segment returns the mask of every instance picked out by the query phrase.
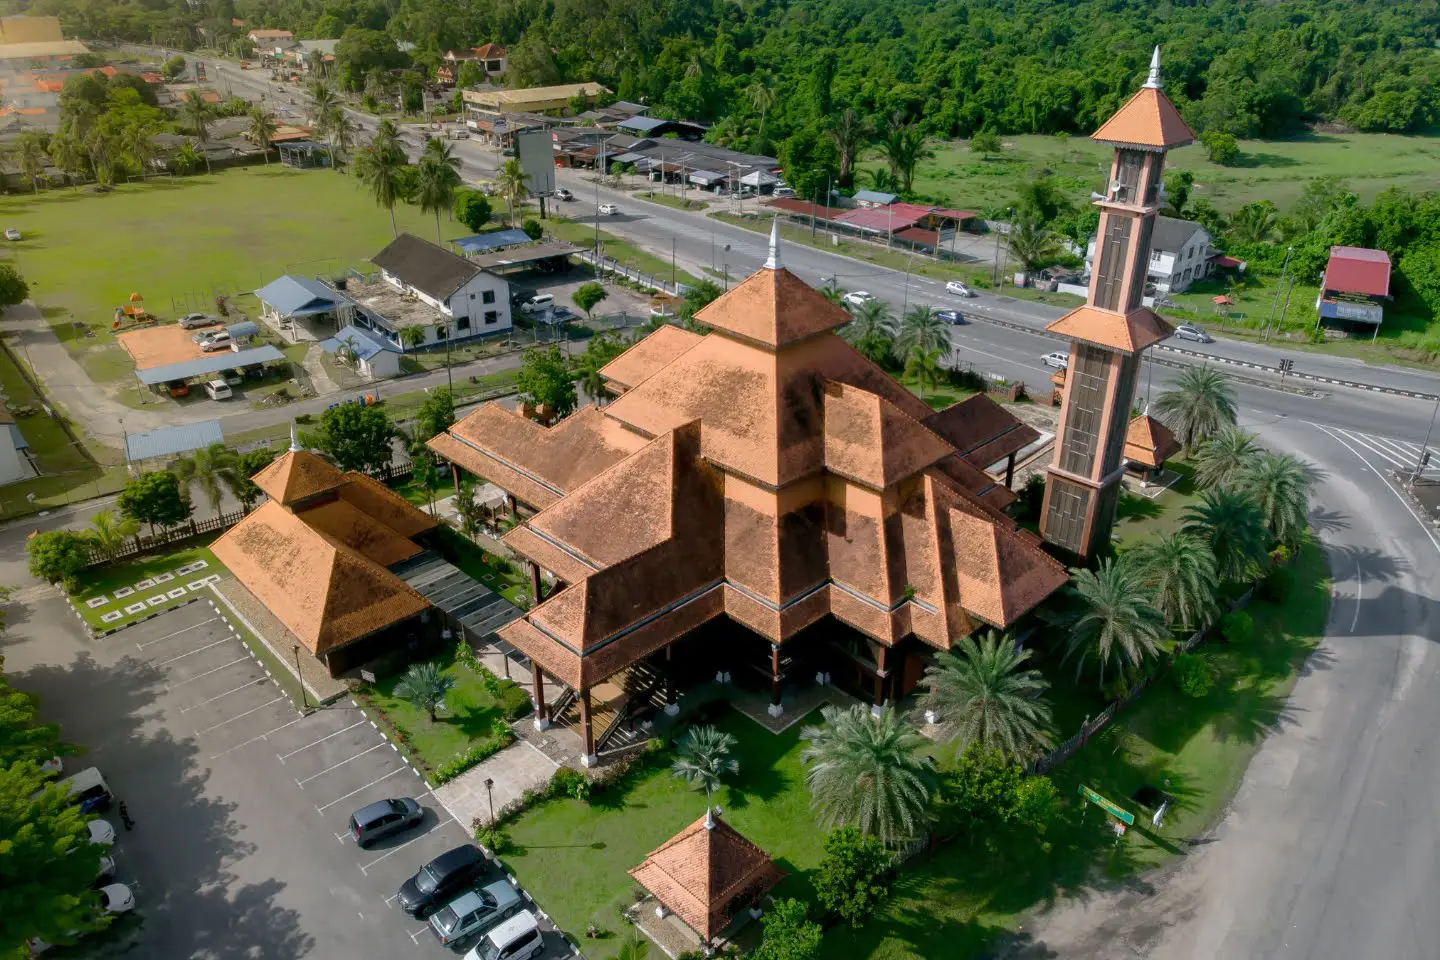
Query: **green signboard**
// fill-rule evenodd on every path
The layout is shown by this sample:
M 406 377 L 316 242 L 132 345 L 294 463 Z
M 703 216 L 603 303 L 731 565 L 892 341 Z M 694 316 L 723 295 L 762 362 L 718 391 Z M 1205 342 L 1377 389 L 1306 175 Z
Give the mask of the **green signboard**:
M 1079 792 L 1085 800 L 1098 806 L 1128 826 L 1133 825 L 1135 821 L 1134 815 L 1082 784 L 1079 788 Z

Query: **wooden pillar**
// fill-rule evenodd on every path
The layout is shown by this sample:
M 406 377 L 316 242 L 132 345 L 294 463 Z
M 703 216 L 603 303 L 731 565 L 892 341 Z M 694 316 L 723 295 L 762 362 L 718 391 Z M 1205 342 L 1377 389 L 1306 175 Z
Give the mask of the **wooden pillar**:
M 533 605 L 538 605 L 541 601 L 541 588 L 540 571 L 537 563 L 533 561 L 527 561 L 527 567 L 529 575 L 530 586 Z
M 588 688 L 579 691 L 579 707 L 583 746 L 582 765 L 590 766 L 595 763 L 595 749 L 591 713 L 590 693 Z
M 772 644 L 771 659 L 771 702 L 767 712 L 773 717 L 779 717 L 783 712 L 783 707 L 781 702 L 782 680 L 780 670 L 780 649 L 779 644 Z
M 1007 489 L 1013 489 L 1013 479 L 1017 452 L 1011 452 L 1008 457 L 1005 478 L 1005 485 Z
M 451 464 L 452 481 L 455 493 L 458 494 L 460 487 L 460 482 L 458 473 L 458 469 L 454 463 Z
M 665 703 L 664 710 L 667 715 L 673 716 L 679 713 L 674 680 L 672 660 L 673 643 L 665 647 L 665 663 L 663 668 L 664 676 L 664 697 Z
M 887 648 L 882 645 L 878 648 L 877 659 L 877 667 L 874 685 L 873 705 L 877 709 L 883 707 L 885 700 L 886 658 Z
M 507 493 L 505 495 L 505 501 L 509 515 L 514 520 L 517 516 L 517 510 L 515 497 L 511 494 Z
M 535 724 L 537 729 L 542 730 L 548 727 L 550 718 L 544 694 L 544 676 L 539 664 L 532 658 L 531 662 L 534 699 L 536 706 L 536 719 Z

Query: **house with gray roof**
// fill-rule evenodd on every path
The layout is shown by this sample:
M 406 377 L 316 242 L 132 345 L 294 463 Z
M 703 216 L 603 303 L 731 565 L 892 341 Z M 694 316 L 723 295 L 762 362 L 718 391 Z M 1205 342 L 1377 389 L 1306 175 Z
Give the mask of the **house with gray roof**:
M 1147 269 L 1147 279 L 1153 283 L 1157 293 L 1180 293 L 1189 288 L 1192 284 L 1208 275 L 1212 267 L 1211 256 L 1217 252 L 1211 246 L 1211 236 L 1199 223 L 1158 215 L 1153 229 L 1150 258 Z M 1092 272 L 1095 260 L 1096 240 L 1092 235 L 1088 245 L 1085 260 L 1088 274 Z

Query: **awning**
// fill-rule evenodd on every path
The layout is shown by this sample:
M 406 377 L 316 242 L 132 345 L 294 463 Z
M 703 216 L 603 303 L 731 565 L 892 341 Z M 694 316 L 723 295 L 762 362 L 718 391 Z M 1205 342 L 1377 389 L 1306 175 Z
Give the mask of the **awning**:
M 253 321 L 244 321 L 229 325 L 225 329 L 232 338 L 252 337 L 258 335 L 259 331 L 259 327 L 257 323 Z
M 171 364 L 136 370 L 135 375 L 143 384 L 150 385 L 179 381 L 215 373 L 228 369 L 245 367 L 285 359 L 283 354 L 274 346 L 266 345 L 255 348 L 237 351 L 220 351 L 203 357 Z
M 484 641 L 501 627 L 523 616 L 521 611 L 498 593 L 499 581 L 492 586 L 480 583 L 430 550 L 393 566 L 391 570 L 427 600 L 457 622 L 478 641 Z
M 171 426 L 126 435 L 125 442 L 127 460 L 136 461 L 182 454 L 194 450 L 208 448 L 214 444 L 223 442 L 223 433 L 220 420 L 216 419 L 194 423 Z
M 527 244 L 534 242 L 522 229 L 507 229 L 463 238 L 451 241 L 467 253 L 476 253 L 511 246 Z
M 690 174 L 688 178 L 690 182 L 708 186 L 725 180 L 727 174 L 719 172 L 702 170 L 697 170 Z

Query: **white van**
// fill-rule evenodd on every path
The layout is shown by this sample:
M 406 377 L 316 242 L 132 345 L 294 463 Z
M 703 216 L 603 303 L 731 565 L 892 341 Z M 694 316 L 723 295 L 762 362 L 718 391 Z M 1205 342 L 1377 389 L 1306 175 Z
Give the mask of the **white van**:
M 554 295 L 547 293 L 535 293 L 522 302 L 521 309 L 526 314 L 545 313 L 554 303 Z
M 465 960 L 530 960 L 541 955 L 545 948 L 543 937 L 533 914 L 528 911 L 522 911 L 487 932 L 465 956 Z
M 220 400 L 232 398 L 233 394 L 231 388 L 223 379 L 217 379 L 208 381 L 204 384 L 204 389 L 206 393 L 211 400 Z
M 60 781 L 67 789 L 72 800 L 86 813 L 106 810 L 111 804 L 113 797 L 103 777 L 98 768 L 91 767 L 80 771 L 72 776 Z

